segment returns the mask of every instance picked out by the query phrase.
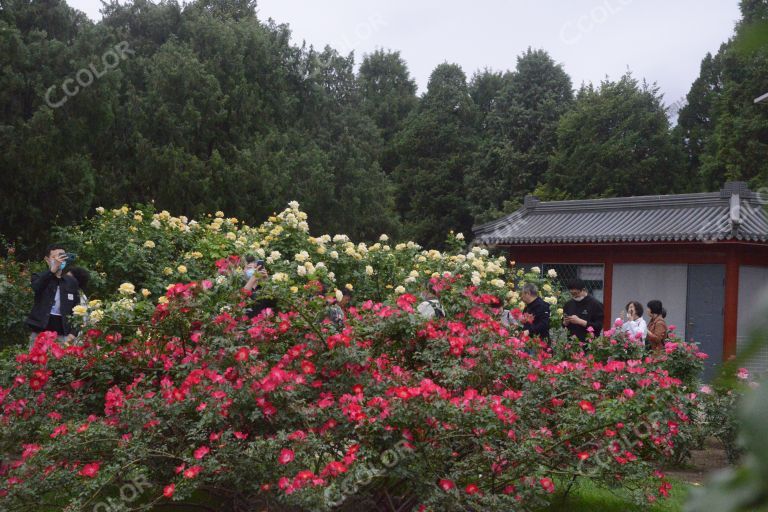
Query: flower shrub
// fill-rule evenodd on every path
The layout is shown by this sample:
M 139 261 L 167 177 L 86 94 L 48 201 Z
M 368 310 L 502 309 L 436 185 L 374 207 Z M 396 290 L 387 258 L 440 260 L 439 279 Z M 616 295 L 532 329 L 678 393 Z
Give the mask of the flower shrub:
M 386 236 L 374 245 L 355 244 L 342 235 L 309 237 L 304 214 L 294 205 L 258 228 L 234 227 L 234 239 L 208 226 L 225 223 L 214 218 L 189 231 L 202 230 L 183 251 L 209 246 L 221 252 L 195 259 L 157 299 L 124 282 L 116 298 L 90 304 L 78 344 L 62 347 L 51 333 L 40 334 L 31 350 L 1 361 L 0 389 L 0 507 L 17 510 L 90 510 L 126 482 L 140 478 L 151 487 L 132 507 L 138 509 L 181 502 L 202 492 L 215 497 L 219 510 L 269 510 L 390 509 L 440 511 L 533 509 L 546 505 L 562 482 L 579 476 L 633 489 L 638 502 L 646 503 L 668 494 L 670 485 L 658 468 L 671 457 L 698 401 L 683 380 L 670 374 L 666 353 L 602 360 L 576 346 L 550 354 L 541 342 L 500 324 L 501 309 L 514 301 L 515 269 L 479 248 L 454 256 L 420 249 L 415 243 L 388 245 Z M 233 248 L 265 259 L 270 275 L 256 294 L 272 298 L 278 306 L 251 318 L 244 314 L 255 298 L 244 290 L 239 257 L 229 253 Z M 427 320 L 417 313 L 418 295 L 427 289 L 439 299 L 447 315 Z M 354 290 L 344 326 L 328 320 L 328 307 L 339 299 L 341 287 Z M 154 271 L 171 261 L 150 262 L 142 285 L 159 287 Z M 394 449 L 399 455 L 393 463 L 382 463 Z
M 15 247 L 9 244 L 5 244 L 3 239 L 0 235 L 0 242 L 3 246 L 5 255 L 0 260 L 0 305 L 0 347 L 22 342 L 27 339 L 28 333 L 24 321 L 32 306 L 32 291 L 30 287 L 30 275 L 27 267 L 16 260 L 15 255 Z
M 711 385 L 702 385 L 700 389 L 702 410 L 703 410 L 703 428 L 705 435 L 717 438 L 723 444 L 729 464 L 736 464 L 744 452 L 739 443 L 739 433 L 741 429 L 738 412 L 738 407 L 747 389 L 759 387 L 757 381 L 751 381 L 747 368 L 740 368 L 735 375 L 735 379 L 720 379 Z

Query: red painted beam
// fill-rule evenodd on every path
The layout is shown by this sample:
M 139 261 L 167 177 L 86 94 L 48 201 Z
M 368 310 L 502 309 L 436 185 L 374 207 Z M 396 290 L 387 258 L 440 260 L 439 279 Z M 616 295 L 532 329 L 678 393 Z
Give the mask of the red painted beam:
M 606 260 L 604 264 L 603 298 L 604 302 L 604 322 L 603 327 L 605 331 L 611 328 L 613 321 L 612 309 L 613 265 L 613 250 L 609 248 L 606 252 Z

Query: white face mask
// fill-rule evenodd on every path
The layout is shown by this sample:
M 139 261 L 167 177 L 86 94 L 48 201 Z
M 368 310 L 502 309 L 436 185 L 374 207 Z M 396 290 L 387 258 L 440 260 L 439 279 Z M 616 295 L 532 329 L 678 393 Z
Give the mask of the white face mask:
M 578 302 L 582 301 L 586 296 L 585 294 L 584 296 L 576 297 L 572 297 L 573 299 L 574 300 Z

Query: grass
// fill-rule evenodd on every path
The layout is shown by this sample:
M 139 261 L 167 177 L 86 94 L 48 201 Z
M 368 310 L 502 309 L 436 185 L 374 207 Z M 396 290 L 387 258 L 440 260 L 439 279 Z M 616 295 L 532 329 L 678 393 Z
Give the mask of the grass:
M 654 512 L 681 512 L 691 485 L 671 479 L 672 487 L 669 498 L 661 499 L 651 506 L 647 505 L 639 506 L 633 504 L 630 498 L 629 493 L 622 489 L 609 489 L 598 486 L 588 480 L 579 482 L 571 491 L 565 501 L 562 500 L 562 495 L 554 501 L 554 504 L 541 512 L 624 512 L 633 511 Z
M 553 505 L 540 512 L 673 512 L 681 512 L 691 485 L 671 478 L 672 488 L 669 499 L 661 499 L 651 506 L 647 505 L 639 506 L 632 503 L 628 492 L 622 489 L 609 489 L 599 486 L 588 480 L 581 480 L 575 485 L 564 502 L 561 494 L 555 499 Z M 200 512 L 201 508 L 197 507 L 173 508 L 174 512 Z M 155 510 L 161 512 L 169 509 L 165 507 L 160 507 Z M 205 501 L 206 505 L 212 505 L 210 501 Z

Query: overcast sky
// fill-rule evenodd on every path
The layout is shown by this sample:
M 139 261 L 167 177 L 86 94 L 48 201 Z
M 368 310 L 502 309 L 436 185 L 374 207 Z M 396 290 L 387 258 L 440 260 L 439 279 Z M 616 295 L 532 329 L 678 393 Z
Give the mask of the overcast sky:
M 658 83 L 669 106 L 683 98 L 698 75 L 701 60 L 707 52 L 715 53 L 721 43 L 729 38 L 739 17 L 738 0 L 477 0 L 473 2 L 449 0 L 259 0 L 259 17 L 290 25 L 295 43 L 307 42 L 321 48 L 327 44 L 344 53 L 354 50 L 358 64 L 363 54 L 380 48 L 400 51 L 423 93 L 431 71 L 442 62 L 459 63 L 470 78 L 475 71 L 486 67 L 501 71 L 514 68 L 517 56 L 529 46 L 547 50 L 555 60 L 563 65 L 577 87 L 583 82 L 598 82 L 607 76 L 615 80 L 628 69 L 637 77 Z M 100 0 L 68 0 L 71 5 L 85 12 L 93 19 L 99 19 Z

